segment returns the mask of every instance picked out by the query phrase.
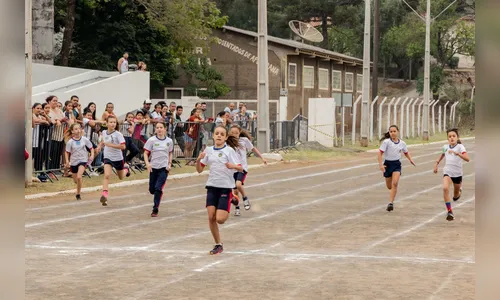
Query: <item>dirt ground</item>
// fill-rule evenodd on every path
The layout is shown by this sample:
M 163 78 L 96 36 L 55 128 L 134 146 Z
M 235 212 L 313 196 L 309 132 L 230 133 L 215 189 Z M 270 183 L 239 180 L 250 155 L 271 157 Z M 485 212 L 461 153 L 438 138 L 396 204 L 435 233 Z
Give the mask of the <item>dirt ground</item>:
M 207 255 L 214 243 L 207 225 L 204 184 L 207 176 L 168 181 L 158 218 L 151 218 L 152 197 L 148 195 L 146 186 L 134 186 L 110 191 L 109 206 L 101 207 L 98 193 L 84 194 L 82 202 L 73 201 L 73 195 L 26 201 L 26 299 L 359 299 L 473 299 L 475 280 L 474 140 L 465 143 L 473 162 L 464 164 L 463 196 L 453 206 L 456 219 L 451 222 L 445 220 L 445 206 L 442 199 L 441 174 L 432 174 L 433 164 L 438 156 L 440 144 L 410 148 L 418 167 L 411 166 L 404 160 L 402 177 L 394 212 L 387 212 L 388 192 L 377 165 L 374 153 L 366 153 L 340 161 L 282 164 L 255 169 L 249 175 L 245 186 L 253 207 L 238 217 L 232 215 L 220 228 L 225 252 L 216 256 Z

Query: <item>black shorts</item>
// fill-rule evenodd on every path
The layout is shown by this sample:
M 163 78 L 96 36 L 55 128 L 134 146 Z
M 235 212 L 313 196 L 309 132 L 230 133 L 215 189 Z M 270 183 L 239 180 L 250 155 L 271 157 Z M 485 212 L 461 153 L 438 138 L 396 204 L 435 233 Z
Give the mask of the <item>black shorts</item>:
M 461 184 L 462 182 L 462 176 L 456 177 L 452 177 L 447 174 L 444 174 L 443 177 L 450 177 L 453 183 L 456 184 Z
M 124 160 L 118 161 L 112 161 L 109 159 L 105 158 L 103 161 L 105 165 L 106 164 L 110 165 L 118 171 L 120 171 L 124 169 Z
M 386 166 L 384 174 L 383 174 L 385 178 L 390 178 L 394 172 L 397 172 L 402 173 L 402 170 L 401 161 L 397 160 L 398 161 L 386 161 L 388 160 L 384 161 L 384 165 Z
M 76 174 L 78 172 L 79 166 L 84 166 L 86 169 L 87 163 L 85 162 L 81 162 L 74 166 L 71 165 L 70 168 L 71 173 Z
M 235 182 L 237 181 L 241 181 L 244 186 L 244 182 L 248 173 L 249 172 L 244 171 L 242 172 L 235 172 L 233 176 L 235 180 Z
M 230 212 L 231 203 L 232 197 L 232 189 L 228 188 L 224 188 L 210 187 L 206 187 L 207 190 L 206 207 L 210 206 L 214 206 L 219 210 L 224 210 Z

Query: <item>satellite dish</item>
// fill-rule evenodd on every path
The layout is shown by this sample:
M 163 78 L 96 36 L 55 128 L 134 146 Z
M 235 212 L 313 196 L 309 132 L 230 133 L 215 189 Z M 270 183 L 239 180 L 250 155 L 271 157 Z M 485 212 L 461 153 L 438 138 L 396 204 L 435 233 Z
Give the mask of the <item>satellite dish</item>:
M 309 41 L 318 43 L 323 41 L 324 38 L 322 34 L 315 28 L 311 25 L 311 24 L 296 20 L 291 20 L 293 21 L 289 21 L 289 26 L 294 33 L 301 37 L 301 38 Z

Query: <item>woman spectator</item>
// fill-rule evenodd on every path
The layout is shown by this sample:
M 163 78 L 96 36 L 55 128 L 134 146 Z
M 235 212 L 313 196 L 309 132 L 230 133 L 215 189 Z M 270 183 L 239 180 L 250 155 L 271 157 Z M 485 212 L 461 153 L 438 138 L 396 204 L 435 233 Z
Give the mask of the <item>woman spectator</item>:
M 50 110 L 49 115 L 53 128 L 51 136 L 49 165 L 48 170 L 61 170 L 61 160 L 64 147 L 64 127 L 68 120 L 62 111 L 58 106 L 59 104 L 57 96 L 50 96 L 46 98 L 46 102 L 50 105 Z
M 41 171 L 43 168 L 43 155 L 44 138 L 43 132 L 46 131 L 41 128 L 48 128 L 50 125 L 50 123 L 42 113 L 43 111 L 41 103 L 35 103 L 32 107 L 32 124 L 33 128 L 32 141 L 32 154 L 34 161 L 34 171 Z M 49 149 L 44 149 L 46 151 Z

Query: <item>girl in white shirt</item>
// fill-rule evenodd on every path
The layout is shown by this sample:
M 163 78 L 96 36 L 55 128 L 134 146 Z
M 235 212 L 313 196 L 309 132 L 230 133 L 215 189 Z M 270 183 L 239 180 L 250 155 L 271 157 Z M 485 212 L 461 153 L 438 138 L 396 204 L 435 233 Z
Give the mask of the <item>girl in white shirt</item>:
M 65 158 L 66 164 L 66 168 L 70 169 L 72 174 L 73 180 L 77 186 L 76 191 L 76 200 L 81 200 L 80 194 L 83 183 L 83 174 L 86 168 L 94 159 L 94 151 L 93 146 L 90 140 L 82 135 L 81 125 L 77 123 L 73 123 L 69 128 L 68 132 L 71 136 L 71 137 L 66 144 Z M 88 152 L 90 152 L 90 156 L 89 158 Z
M 446 157 L 446 162 L 443 171 L 443 190 L 444 200 L 447 210 L 447 220 L 450 221 L 454 220 L 454 215 L 452 210 L 449 192 L 450 192 L 450 186 L 452 183 L 454 188 L 453 195 L 453 200 L 458 201 L 461 195 L 462 178 L 463 172 L 462 161 L 470 162 L 470 159 L 465 148 L 462 144 L 459 138 L 459 134 L 457 129 L 451 129 L 447 131 L 449 144 L 442 147 L 442 153 L 436 162 L 434 169 L 434 173 L 438 173 L 438 166 L 442 159 Z
M 115 116 L 110 115 L 107 119 L 107 130 L 102 131 L 102 139 L 98 148 L 104 147 L 103 153 L 104 159 L 104 169 L 103 192 L 100 201 L 103 206 L 107 206 L 108 190 L 109 180 L 114 168 L 115 168 L 120 181 L 126 176 L 130 176 L 129 166 L 124 162 L 123 151 L 126 146 L 125 140 L 123 134 L 119 131 L 119 127 L 117 119 Z
M 235 186 L 233 175 L 236 170 L 242 173 L 243 169 L 235 151 L 239 146 L 238 138 L 229 135 L 225 127 L 219 126 L 215 128 L 213 135 L 214 146 L 208 147 L 198 156 L 196 163 L 196 168 L 199 174 L 202 172 L 206 165 L 210 166 L 208 181 L 206 185 L 207 193 L 206 204 L 209 220 L 209 226 L 216 244 L 214 248 L 209 252 L 211 256 L 223 252 L 223 245 L 220 238 L 218 224 L 224 224 L 229 215 L 230 209 L 230 205 L 232 202 L 232 191 Z
M 380 140 L 382 143 L 379 149 L 378 156 L 379 167 L 385 178 L 387 187 L 390 191 L 390 201 L 387 207 L 387 211 L 392 211 L 394 208 L 394 201 L 397 193 L 398 185 L 402 170 L 401 161 L 401 151 L 407 157 L 411 164 L 415 166 L 415 164 L 409 153 L 405 142 L 399 139 L 398 135 L 399 133 L 399 129 L 396 125 L 392 125 L 382 139 Z
M 173 141 L 167 135 L 165 122 L 158 122 L 155 126 L 156 135 L 148 139 L 144 146 L 144 160 L 149 173 L 149 191 L 154 197 L 154 201 L 153 210 L 150 217 L 157 217 L 158 215 L 160 202 L 163 195 L 163 191 L 172 163 Z
M 236 188 L 233 192 L 237 199 L 238 203 L 235 208 L 235 216 L 240 216 L 240 211 L 238 195 L 240 192 L 243 200 L 245 210 L 249 210 L 251 206 L 247 196 L 244 189 L 244 182 L 247 176 L 248 172 L 247 151 L 252 151 L 260 158 L 261 158 L 264 164 L 267 165 L 267 161 L 263 158 L 260 152 L 251 142 L 252 138 L 250 134 L 245 130 L 236 124 L 231 126 L 229 134 L 237 138 L 239 142 L 239 146 L 236 151 L 243 168 L 243 172 L 235 172 L 234 177 Z

